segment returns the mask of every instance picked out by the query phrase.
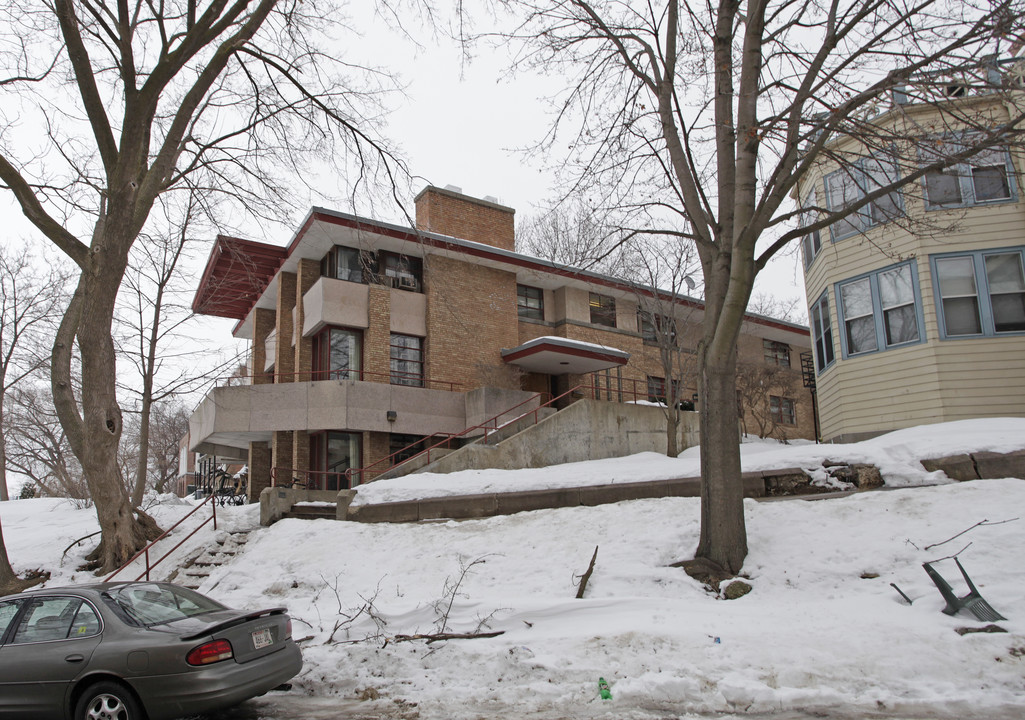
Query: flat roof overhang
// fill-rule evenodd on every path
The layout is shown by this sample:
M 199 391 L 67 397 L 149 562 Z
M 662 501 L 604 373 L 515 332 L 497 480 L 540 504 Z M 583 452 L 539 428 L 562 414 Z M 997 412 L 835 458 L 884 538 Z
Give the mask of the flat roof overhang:
M 528 372 L 554 375 L 561 374 L 584 374 L 628 364 L 630 353 L 617 349 L 559 337 L 540 337 L 514 348 L 502 350 L 503 361 L 515 365 Z

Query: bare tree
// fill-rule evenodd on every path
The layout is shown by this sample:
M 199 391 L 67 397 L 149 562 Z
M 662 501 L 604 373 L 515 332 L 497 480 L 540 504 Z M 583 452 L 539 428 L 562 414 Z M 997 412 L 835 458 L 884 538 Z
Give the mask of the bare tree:
M 58 269 L 52 268 L 48 271 L 36 270 L 28 251 L 14 252 L 7 246 L 0 248 L 0 428 L 4 429 L 0 442 L 0 501 L 8 501 L 8 443 L 10 420 L 6 415 L 9 395 L 20 385 L 46 367 L 48 356 L 46 350 L 54 325 L 62 312 L 66 297 L 64 293 L 64 279 Z M 0 595 L 16 592 L 37 582 L 19 579 L 11 567 L 0 527 Z
M 1022 0 L 930 0 L 909 4 L 892 0 L 728 0 L 715 4 L 619 0 L 506 0 L 519 19 L 515 30 L 502 38 L 522 42 L 521 62 L 568 79 L 565 95 L 554 100 L 557 121 L 537 149 L 556 160 L 577 189 L 599 188 L 608 206 L 634 218 L 638 228 L 677 233 L 695 242 L 702 268 L 705 308 L 698 358 L 702 454 L 701 532 L 696 556 L 727 573 L 739 572 L 747 555 L 736 404 L 736 346 L 755 277 L 776 254 L 803 234 L 882 208 L 898 221 L 899 206 L 885 201 L 903 187 L 908 192 L 920 178 L 1016 137 L 1023 113 L 1013 101 L 990 113 L 971 103 L 949 103 L 947 73 L 957 73 L 973 87 L 992 92 L 1007 91 L 1006 81 L 989 60 L 1022 34 Z M 803 208 L 814 215 L 804 227 L 796 227 L 800 213 L 791 199 L 800 179 L 826 161 L 849 170 L 851 193 Z M 948 147 L 935 141 L 945 131 L 958 132 L 963 141 Z M 859 167 L 869 182 L 853 183 Z M 931 112 L 909 112 L 912 104 Z M 570 157 L 554 151 L 569 146 Z
M 47 388 L 41 384 L 17 388 L 11 395 L 11 405 L 6 436 L 10 447 L 8 457 L 10 467 L 26 477 L 36 485 L 36 496 L 62 497 L 86 503 L 90 501 L 89 490 L 81 467 L 72 450 L 58 418 Z M 119 482 L 123 473 L 118 473 Z
M 121 395 L 137 396 L 136 406 L 128 410 L 137 416 L 133 446 L 134 468 L 129 474 L 131 504 L 140 507 L 150 476 L 151 424 L 154 407 L 166 403 L 181 405 L 175 398 L 195 391 L 237 364 L 238 357 L 223 358 L 220 352 L 212 352 L 198 340 L 189 336 L 195 320 L 189 301 L 193 289 L 182 275 L 183 260 L 190 256 L 197 230 L 193 225 L 204 216 L 199 210 L 200 198 L 192 191 L 182 197 L 183 205 L 170 204 L 167 197 L 160 198 L 154 212 L 162 219 L 155 232 L 133 248 L 133 259 L 126 272 L 122 297 L 126 298 L 116 318 L 119 331 L 115 338 L 118 345 L 118 356 L 133 367 L 135 374 L 122 380 Z M 159 472 L 154 484 L 162 488 L 167 479 Z M 168 420 L 170 416 L 165 409 L 160 420 Z M 187 431 L 187 423 L 175 442 Z M 167 439 L 161 438 L 161 449 Z
M 78 285 L 53 342 L 51 380 L 54 402 L 67 438 L 84 471 L 102 531 L 102 540 L 93 557 L 103 570 L 113 570 L 129 557 L 155 528 L 142 523 L 120 483 L 117 461 L 123 414 L 117 398 L 113 320 L 117 295 L 137 239 L 145 232 L 156 199 L 169 193 L 190 191 L 234 201 L 234 207 L 259 218 L 277 219 L 287 212 L 312 159 L 339 163 L 352 191 L 385 180 L 394 193 L 394 162 L 370 130 L 386 74 L 345 60 L 336 41 L 330 53 L 320 47 L 338 9 L 321 3 L 272 0 L 171 0 L 159 3 L 51 0 L 35 8 L 13 2 L 0 9 L 0 27 L 10 41 L 0 45 L 0 89 L 5 107 L 18 106 L 33 124 L 18 134 L 20 140 L 39 127 L 31 142 L 16 141 L 8 119 L 0 129 L 0 184 L 9 190 L 30 222 L 79 268 Z M 74 393 L 71 360 L 76 343 L 81 357 L 80 394 Z
M 662 408 L 666 419 L 667 441 L 667 457 L 677 457 L 683 448 L 679 447 L 679 429 L 685 407 L 693 408 L 690 389 L 696 385 L 696 363 L 694 343 L 688 344 L 694 322 L 695 302 L 681 302 L 681 298 L 695 289 L 696 285 L 691 276 L 697 269 L 692 246 L 673 236 L 647 236 L 645 242 L 630 244 L 627 254 L 628 274 L 646 284 L 651 290 L 636 293 L 639 309 L 641 330 L 645 342 L 655 345 L 664 381 Z
M 788 439 L 787 426 L 796 425 L 796 404 L 794 397 L 797 391 L 799 375 L 786 366 L 761 362 L 739 362 L 738 366 L 737 387 L 738 411 L 744 435 L 749 434 L 748 422 L 753 423 L 755 432 L 759 438 L 772 437 L 785 443 Z

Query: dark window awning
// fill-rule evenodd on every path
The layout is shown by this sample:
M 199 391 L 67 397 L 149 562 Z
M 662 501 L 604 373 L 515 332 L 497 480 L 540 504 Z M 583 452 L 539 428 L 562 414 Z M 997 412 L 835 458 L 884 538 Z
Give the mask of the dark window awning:
M 514 348 L 502 350 L 503 360 L 507 363 L 516 365 L 528 372 L 547 374 L 584 374 L 627 364 L 631 355 L 626 351 L 576 340 L 558 337 L 548 336 L 534 339 Z

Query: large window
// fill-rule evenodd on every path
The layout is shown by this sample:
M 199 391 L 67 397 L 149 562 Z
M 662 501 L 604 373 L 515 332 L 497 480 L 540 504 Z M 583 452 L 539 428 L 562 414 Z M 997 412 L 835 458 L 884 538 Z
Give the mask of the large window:
M 675 319 L 671 317 L 639 309 L 637 313 L 639 327 L 644 343 L 651 345 L 659 345 L 663 342 L 667 342 L 669 346 L 676 346 L 677 338 L 677 325 Z
M 424 387 L 424 362 L 422 338 L 414 336 L 395 334 L 390 335 L 390 354 L 391 384 L 418 387 Z
M 383 283 L 395 288 L 417 292 L 422 291 L 422 270 L 423 264 L 421 259 L 382 251 L 379 255 L 379 266 L 378 271 L 382 277 Z
M 845 356 L 856 355 L 922 341 L 921 325 L 922 321 L 916 267 L 911 263 L 905 263 L 838 284 L 838 307 L 842 332 L 842 344 Z
M 517 285 L 517 309 L 519 317 L 540 320 L 544 320 L 544 305 L 543 290 L 539 288 L 522 285 Z
M 811 318 L 812 330 L 815 346 L 815 353 L 817 369 L 820 373 L 834 362 L 834 352 L 831 325 L 828 294 L 824 293 L 811 309 Z
M 337 245 L 321 260 L 321 276 L 359 283 L 364 283 L 364 270 L 372 271 L 373 257 L 370 253 L 365 253 L 353 248 Z
M 772 421 L 777 424 L 796 425 L 796 416 L 795 401 L 790 398 L 774 396 L 770 396 L 770 413 Z
M 361 479 L 357 471 L 361 468 L 361 449 L 362 433 L 357 433 L 328 431 L 310 434 L 310 481 L 313 488 L 331 491 L 347 489 L 360 483 Z
M 867 195 L 898 180 L 899 169 L 896 163 L 884 157 L 867 157 L 830 174 L 825 177 L 826 205 L 831 212 L 836 212 L 855 204 Z M 831 227 L 831 234 L 834 241 L 889 221 L 901 214 L 901 202 L 899 192 L 893 191 L 868 203 L 855 212 L 835 222 Z
M 590 323 L 616 328 L 616 302 L 614 298 L 609 296 L 599 294 L 591 292 L 589 295 Z
M 790 356 L 790 347 L 788 344 L 766 339 L 763 339 L 763 352 L 766 363 L 787 368 L 791 367 Z
M 313 337 L 312 379 L 317 380 L 360 379 L 362 352 L 362 335 L 360 331 L 334 327 L 327 327 Z
M 1024 247 L 999 250 L 937 256 L 931 258 L 943 337 L 990 336 L 1006 333 L 1025 332 L 1025 275 L 1023 271 Z
M 1008 201 L 1014 198 L 1013 179 L 1009 154 L 1002 147 L 983 151 L 964 162 L 925 174 L 924 180 L 927 209 L 940 209 Z M 923 153 L 922 161 L 926 164 L 958 152 L 963 149 L 964 145 L 953 140 L 942 143 L 932 152 Z

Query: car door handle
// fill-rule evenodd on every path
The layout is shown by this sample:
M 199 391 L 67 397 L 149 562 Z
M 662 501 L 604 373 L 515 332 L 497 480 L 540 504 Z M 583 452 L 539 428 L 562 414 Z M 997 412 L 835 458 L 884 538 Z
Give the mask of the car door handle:
M 70 663 L 76 663 L 81 662 L 85 659 L 83 654 L 72 654 L 65 657 L 65 660 Z

